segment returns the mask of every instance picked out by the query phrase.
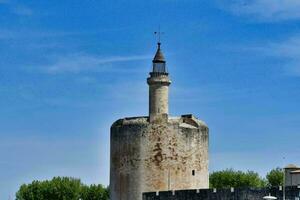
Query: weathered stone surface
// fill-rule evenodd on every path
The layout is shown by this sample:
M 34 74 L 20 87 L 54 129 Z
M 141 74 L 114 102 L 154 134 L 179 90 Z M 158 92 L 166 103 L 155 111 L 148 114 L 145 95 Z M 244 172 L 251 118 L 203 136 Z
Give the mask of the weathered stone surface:
M 168 104 L 169 104 L 168 98 L 169 94 L 169 86 L 171 82 L 168 75 L 164 74 L 150 73 L 150 77 L 146 80 L 149 86 L 149 111 L 150 121 L 152 121 L 157 115 L 168 114 L 169 112 Z
M 190 115 L 185 116 L 170 118 L 162 116 L 154 121 L 150 123 L 148 117 L 127 118 L 116 121 L 111 128 L 111 158 L 110 191 L 112 200 L 141 200 L 143 192 L 148 192 L 166 190 L 194 189 L 199 188 L 208 188 L 208 128 L 203 122 Z
M 273 188 L 260 188 L 254 189 L 250 188 L 240 189 L 234 189 L 233 193 L 230 189 L 219 189 L 214 192 L 213 189 L 209 189 L 191 190 L 169 191 L 162 191 L 158 193 L 154 192 L 144 193 L 143 196 L 143 200 L 200 200 L 198 199 L 205 200 L 262 200 L 264 196 L 268 196 L 270 194 L 273 196 L 277 197 L 277 200 L 283 200 L 283 191 L 279 189 L 279 187 Z M 286 199 L 292 200 L 299 199 L 300 193 L 300 188 L 293 186 L 295 187 L 286 187 Z
M 202 188 L 208 188 L 208 127 L 201 121 L 190 115 L 186 115 L 179 117 L 169 117 L 168 102 L 170 79 L 166 69 L 166 63 L 160 47 L 160 43 L 158 43 L 157 56 L 153 60 L 153 70 L 149 74 L 147 81 L 149 88 L 149 117 L 143 117 L 126 118 L 116 121 L 111 128 L 111 146 L 110 181 L 110 188 L 111 200 L 142 200 L 142 192 L 148 192 L 164 190 L 172 190 Z

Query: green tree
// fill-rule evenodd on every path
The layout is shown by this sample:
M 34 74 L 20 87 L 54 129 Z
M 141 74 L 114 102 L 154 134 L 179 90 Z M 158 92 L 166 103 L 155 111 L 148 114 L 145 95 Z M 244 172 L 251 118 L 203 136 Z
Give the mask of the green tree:
M 101 185 L 93 185 L 89 186 L 83 186 L 82 189 L 81 196 L 82 200 L 107 200 L 109 198 L 109 194 L 108 190 Z
M 210 182 L 210 187 L 213 188 L 224 188 L 222 189 L 234 187 L 234 188 L 255 187 L 264 187 L 266 184 L 265 180 L 260 177 L 258 173 L 251 171 L 244 172 L 242 171 L 236 171 L 232 169 L 228 169 L 224 170 L 211 173 L 209 178 Z
M 78 199 L 87 200 L 107 200 L 109 195 L 107 189 L 101 185 L 93 185 L 89 186 L 82 184 L 80 180 L 72 178 L 66 177 L 56 177 L 51 180 L 41 181 L 34 181 L 29 184 L 23 184 L 20 188 L 16 195 L 16 200 L 80 200 Z
M 278 167 L 276 169 L 272 169 L 266 176 L 267 181 L 269 186 L 275 187 L 278 186 L 283 185 L 283 181 L 284 173 L 282 169 Z

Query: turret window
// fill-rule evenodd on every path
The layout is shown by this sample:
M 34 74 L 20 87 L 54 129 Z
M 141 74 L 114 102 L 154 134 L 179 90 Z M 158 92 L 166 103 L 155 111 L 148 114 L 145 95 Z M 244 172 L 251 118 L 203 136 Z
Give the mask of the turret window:
M 163 73 L 167 72 L 166 71 L 165 63 L 159 62 L 161 63 L 153 63 L 153 72 Z

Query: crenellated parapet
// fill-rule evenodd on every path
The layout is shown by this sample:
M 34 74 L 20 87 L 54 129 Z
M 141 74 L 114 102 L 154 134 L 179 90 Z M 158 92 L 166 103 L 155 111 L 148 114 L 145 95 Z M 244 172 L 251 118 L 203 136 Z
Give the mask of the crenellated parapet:
M 283 200 L 283 191 L 282 187 L 273 187 L 271 188 L 241 188 L 219 189 L 205 189 L 183 190 L 161 191 L 156 191 L 143 193 L 143 200 L 192 200 L 196 199 L 207 200 L 260 200 L 264 199 L 263 197 L 270 195 L 277 198 L 277 200 Z M 292 187 L 286 187 L 285 192 L 285 199 L 294 200 L 300 198 L 300 187 L 294 186 Z

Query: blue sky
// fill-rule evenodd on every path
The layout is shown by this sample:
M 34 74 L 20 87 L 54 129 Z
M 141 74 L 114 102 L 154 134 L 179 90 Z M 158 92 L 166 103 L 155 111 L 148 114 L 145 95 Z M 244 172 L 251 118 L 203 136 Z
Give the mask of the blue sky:
M 164 32 L 162 48 L 165 54 L 172 81 L 170 92 L 170 115 L 192 113 L 207 123 L 210 128 L 210 171 L 228 168 L 257 171 L 263 176 L 272 168 L 289 163 L 300 164 L 299 156 L 300 124 L 300 52 L 300 2 L 296 0 L 250 0 L 244 1 L 161 0 L 139 1 L 141 0 L 97 1 L 67 0 L 35 1 L 0 0 L 0 182 L 0 199 L 7 199 L 14 195 L 21 183 L 28 183 L 35 179 L 48 179 L 54 176 L 71 176 L 80 178 L 86 183 L 97 183 L 108 184 L 109 170 L 109 127 L 116 119 L 128 116 L 148 115 L 148 92 L 146 78 L 151 66 L 151 60 L 156 48 L 156 39 L 153 32 L 157 31 L 159 24 Z

